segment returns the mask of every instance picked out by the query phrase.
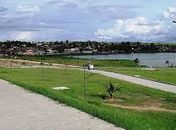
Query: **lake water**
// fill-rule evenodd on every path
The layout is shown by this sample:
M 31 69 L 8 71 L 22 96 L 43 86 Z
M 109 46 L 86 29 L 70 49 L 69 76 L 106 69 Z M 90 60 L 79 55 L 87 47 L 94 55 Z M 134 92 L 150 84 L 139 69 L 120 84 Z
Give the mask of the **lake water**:
M 149 66 L 150 68 L 150 66 L 157 67 L 166 67 L 167 65 L 166 66 L 166 62 L 168 59 L 170 66 L 172 63 L 175 67 L 176 65 L 176 53 L 135 53 L 133 54 L 121 54 L 105 55 L 90 55 L 78 56 L 81 58 L 99 59 L 124 59 L 131 60 L 137 58 L 139 59 L 140 63 L 140 64 Z M 78 57 L 77 55 L 76 57 Z

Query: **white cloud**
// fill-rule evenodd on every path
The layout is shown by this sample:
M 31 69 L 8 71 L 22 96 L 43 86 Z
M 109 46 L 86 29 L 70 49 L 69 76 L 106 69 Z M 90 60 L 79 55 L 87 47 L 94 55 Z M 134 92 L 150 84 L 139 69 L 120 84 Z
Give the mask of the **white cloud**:
M 32 13 L 30 14 L 36 13 L 40 11 L 40 8 L 37 6 L 32 6 L 24 5 L 26 6 L 19 5 L 17 8 L 17 12 L 22 13 Z
M 32 37 L 33 33 L 31 32 L 15 32 L 14 37 L 15 35 L 15 37 L 11 39 L 20 40 L 24 40 L 28 41 L 32 39 Z
M 164 17 L 167 18 L 176 18 L 176 7 L 168 7 L 164 12 Z
M 123 20 L 121 19 L 117 20 L 116 22 L 111 28 L 107 29 L 99 29 L 95 34 L 98 38 L 102 38 L 100 37 L 106 38 L 107 36 L 108 40 L 111 36 L 111 39 L 116 38 L 123 40 L 123 39 L 128 40 L 132 39 L 132 37 L 135 41 L 135 39 L 142 40 L 150 39 L 151 37 L 151 40 L 162 37 L 167 31 L 167 29 L 162 21 L 152 21 L 144 17 L 135 17 L 137 18 Z

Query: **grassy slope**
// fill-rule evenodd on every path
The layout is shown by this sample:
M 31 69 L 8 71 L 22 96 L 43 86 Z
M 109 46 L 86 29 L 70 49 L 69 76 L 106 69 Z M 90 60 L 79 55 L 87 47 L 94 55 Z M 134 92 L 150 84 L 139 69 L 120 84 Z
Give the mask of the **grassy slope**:
M 38 56 L 23 56 L 19 57 L 19 58 L 27 60 L 37 61 L 41 61 L 45 62 L 54 63 L 64 64 L 71 65 L 81 66 L 88 63 L 88 59 L 81 59 L 72 57 L 60 56 L 44 56 L 46 57 Z M 136 65 L 133 61 L 127 60 L 97 60 L 93 59 L 91 60 L 93 64 L 97 67 L 104 67 L 102 66 L 111 67 L 118 67 L 122 66 L 127 67 L 135 67 Z
M 88 80 L 87 78 L 88 102 L 84 102 L 83 91 L 83 86 L 82 88 L 83 81 L 82 77 L 83 73 L 79 71 L 66 69 L 60 70 L 62 69 L 10 69 L 0 68 L 0 77 L 34 92 L 47 96 L 53 99 L 66 104 L 74 107 L 86 112 L 103 119 L 116 125 L 128 129 L 140 130 L 157 129 L 172 129 L 176 128 L 176 114 L 172 113 L 162 112 L 142 112 L 131 110 L 117 108 L 103 105 L 104 102 L 101 97 L 105 92 L 104 91 L 103 84 L 107 83 L 110 80 L 115 83 L 118 83 L 121 89 L 121 91 L 115 95 L 115 99 L 123 99 L 125 101 L 121 104 L 128 105 L 139 105 L 146 101 L 151 101 L 149 102 L 156 101 L 162 103 L 164 107 L 169 108 L 176 109 L 176 95 L 148 88 L 144 88 L 141 86 L 132 84 L 109 78 L 95 74 L 87 74 Z M 55 91 L 50 88 L 54 87 L 58 87 L 59 86 L 64 86 L 72 88 L 67 91 Z
M 137 68 L 131 67 L 115 67 L 111 68 L 112 67 L 108 68 L 99 68 L 101 69 L 114 72 L 120 73 L 133 76 L 138 75 L 140 75 L 141 78 L 144 78 L 157 81 L 160 82 L 162 82 L 176 85 L 176 68 L 158 68 L 158 69 L 153 71 L 149 70 L 145 70 Z
M 136 68 L 136 64 L 132 61 L 126 60 L 92 60 L 92 63 L 97 67 L 101 67 L 99 68 L 105 70 L 109 71 L 116 72 L 133 76 L 136 75 L 140 75 L 142 79 L 143 78 L 147 78 L 148 79 L 166 83 L 175 84 L 176 86 L 176 78 L 175 80 L 176 74 L 176 69 L 166 68 L 162 68 L 158 69 L 155 71 L 144 70 Z M 65 64 L 78 65 L 78 66 L 87 63 L 87 60 L 83 59 L 79 59 L 70 57 L 56 56 L 50 56 L 42 57 L 38 56 L 31 57 L 33 56 L 24 56 L 20 58 L 24 59 L 38 61 L 42 61 L 46 62 L 55 63 Z M 106 67 L 108 68 L 105 68 Z

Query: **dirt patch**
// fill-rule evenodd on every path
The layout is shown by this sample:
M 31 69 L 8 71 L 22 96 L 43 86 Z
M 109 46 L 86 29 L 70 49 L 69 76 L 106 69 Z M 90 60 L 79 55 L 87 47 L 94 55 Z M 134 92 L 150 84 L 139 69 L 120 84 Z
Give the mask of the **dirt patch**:
M 129 109 L 140 111 L 150 111 L 165 112 L 169 112 L 176 113 L 176 110 L 172 110 L 164 108 L 162 108 L 155 106 L 128 106 L 117 104 L 110 104 L 106 103 L 105 105 L 113 106 L 116 107 L 120 108 Z
M 149 106 L 160 108 L 163 104 L 160 102 L 156 100 L 151 100 L 153 101 L 145 101 L 144 104 L 143 102 L 141 106 L 145 107 L 149 107 L 147 106 L 151 107 Z
M 125 101 L 122 99 L 115 99 L 111 98 L 113 99 L 106 99 L 105 102 L 112 104 L 121 103 Z
M 147 100 L 141 104 L 136 106 L 132 105 L 123 105 L 124 101 L 123 99 L 107 99 L 103 101 L 107 102 L 105 104 L 107 105 L 116 107 L 121 108 L 130 109 L 140 111 L 151 111 L 166 112 L 172 112 L 176 113 L 176 110 L 164 108 L 163 107 L 162 108 L 163 104 L 157 100 L 154 100 L 150 101 L 152 100 Z
M 47 67 L 55 68 L 59 68 L 57 67 L 62 68 L 60 67 L 64 68 L 62 67 L 78 68 L 78 66 L 69 65 L 59 64 L 53 64 L 44 62 L 43 61 L 41 66 L 41 62 L 33 61 L 25 60 L 21 60 L 17 59 L 19 60 L 11 59 L 0 59 L 0 67 L 18 67 L 27 68 L 31 68 L 35 67 L 33 68 L 37 67 L 35 68 L 40 67 L 45 67 L 49 68 Z
M 150 67 L 152 68 L 140 68 L 144 70 L 155 71 L 158 69 L 154 68 Z

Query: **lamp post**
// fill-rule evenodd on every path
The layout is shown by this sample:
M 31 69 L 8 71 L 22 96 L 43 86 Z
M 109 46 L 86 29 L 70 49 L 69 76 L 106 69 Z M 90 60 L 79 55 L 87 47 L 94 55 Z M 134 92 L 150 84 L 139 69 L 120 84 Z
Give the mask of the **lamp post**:
M 133 53 L 134 49 L 133 47 L 132 49 L 132 53 L 131 51 L 132 56 L 132 60 L 134 60 L 134 51 Z

